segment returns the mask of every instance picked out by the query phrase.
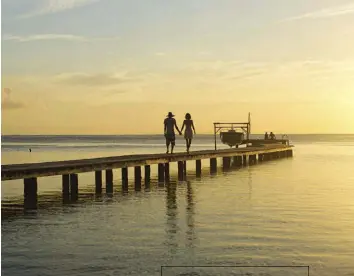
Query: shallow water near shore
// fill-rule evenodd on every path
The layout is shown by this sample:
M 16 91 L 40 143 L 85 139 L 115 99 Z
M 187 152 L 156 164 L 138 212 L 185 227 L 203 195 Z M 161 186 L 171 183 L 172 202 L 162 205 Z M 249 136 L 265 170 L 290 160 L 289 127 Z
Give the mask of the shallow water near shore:
M 204 159 L 202 177 L 195 178 L 195 162 L 188 162 L 188 176 L 185 182 L 177 182 L 177 164 L 171 164 L 171 183 L 163 187 L 156 182 L 157 167 L 152 167 L 153 178 L 150 188 L 135 193 L 131 182 L 128 193 L 121 193 L 119 170 L 114 170 L 114 182 L 115 192 L 113 196 L 94 194 L 94 174 L 79 174 L 79 200 L 75 203 L 62 203 L 60 191 L 61 187 L 60 177 L 39 178 L 39 210 L 24 214 L 21 208 L 23 185 L 21 181 L 2 181 L 2 209 L 18 204 L 16 215 L 5 212 L 2 217 L 2 275 L 219 275 L 309 275 L 306 265 L 310 267 L 310 275 L 354 275 L 354 174 L 352 168 L 354 161 L 354 135 L 325 136 L 295 135 L 290 137 L 295 145 L 293 158 L 275 160 L 253 166 L 223 172 L 219 170 L 217 175 L 209 175 L 209 161 Z M 80 138 L 49 141 L 41 138 L 25 140 L 3 139 L 2 163 L 34 162 L 106 156 L 135 153 L 149 153 L 164 152 L 163 141 L 155 136 L 113 138 L 102 137 L 95 140 L 84 140 Z M 213 147 L 212 137 L 206 136 L 194 141 L 193 149 L 208 149 Z M 176 151 L 184 150 L 183 140 L 178 140 Z M 208 266 L 204 267 L 174 267 L 170 266 Z M 290 266 L 264 268 L 264 266 Z M 30 146 L 33 152 L 28 152 Z

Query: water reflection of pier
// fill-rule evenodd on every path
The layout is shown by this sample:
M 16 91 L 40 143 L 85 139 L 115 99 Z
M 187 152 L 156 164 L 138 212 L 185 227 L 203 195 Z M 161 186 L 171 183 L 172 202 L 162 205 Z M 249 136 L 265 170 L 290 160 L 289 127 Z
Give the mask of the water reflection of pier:
M 187 224 L 186 237 L 186 247 L 189 248 L 194 248 L 195 246 L 194 241 L 195 243 L 196 238 L 195 233 L 195 227 L 194 220 L 195 210 L 194 191 L 190 181 L 187 182 L 186 198 L 187 202 L 186 209 L 186 220 Z
M 179 227 L 177 221 L 178 210 L 177 207 L 177 184 L 175 183 L 170 183 L 170 184 L 166 186 L 166 232 L 167 238 L 166 242 L 168 246 L 169 249 L 169 253 L 174 254 L 176 254 L 178 247 L 177 235 L 179 230 Z
M 186 199 L 185 216 L 186 214 L 185 221 L 186 225 L 185 236 L 185 247 L 189 250 L 193 250 L 195 247 L 196 234 L 195 231 L 195 206 L 194 191 L 193 187 L 192 182 L 188 181 L 180 184 L 172 183 L 166 186 L 166 242 L 165 242 L 169 249 L 169 254 L 176 254 L 179 246 L 179 242 L 178 238 L 181 228 L 185 228 L 183 226 L 178 224 L 178 214 L 179 215 L 177 199 L 177 185 L 185 185 L 185 195 Z M 193 254 L 193 251 L 189 252 Z

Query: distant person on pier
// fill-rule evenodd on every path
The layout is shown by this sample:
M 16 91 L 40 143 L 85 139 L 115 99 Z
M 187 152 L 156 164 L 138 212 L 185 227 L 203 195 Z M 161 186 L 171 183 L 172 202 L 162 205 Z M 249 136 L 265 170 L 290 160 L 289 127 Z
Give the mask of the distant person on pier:
M 270 139 L 269 138 L 268 133 L 266 131 L 264 138 L 266 140 Z
M 276 138 L 273 132 L 271 132 L 270 135 L 270 139 L 272 140 L 276 140 Z
M 196 134 L 194 124 L 192 119 L 190 113 L 186 113 L 185 118 L 181 130 L 182 132 L 185 127 L 184 137 L 186 141 L 186 145 L 187 153 L 189 153 L 189 151 L 193 137 L 193 131 L 195 135 Z
M 166 141 L 166 146 L 167 150 L 166 153 L 169 153 L 169 146 L 171 143 L 171 154 L 172 154 L 174 149 L 175 143 L 175 134 L 174 130 L 176 127 L 176 129 L 181 136 L 182 134 L 178 127 L 176 123 L 176 121 L 173 117 L 175 116 L 171 113 L 173 112 L 169 112 L 166 119 L 164 121 L 164 133 Z

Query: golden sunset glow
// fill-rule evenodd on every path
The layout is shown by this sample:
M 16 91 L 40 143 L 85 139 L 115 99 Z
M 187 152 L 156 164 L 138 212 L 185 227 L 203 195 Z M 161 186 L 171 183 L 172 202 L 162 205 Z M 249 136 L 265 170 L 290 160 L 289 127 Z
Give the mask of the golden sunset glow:
M 33 4 L 19 5 L 23 1 L 8 0 L 3 2 L 2 59 L 2 134 L 125 134 L 162 133 L 163 121 L 168 111 L 174 112 L 181 126 L 185 112 L 190 112 L 196 125 L 197 133 L 211 133 L 213 121 L 247 121 L 247 113 L 251 111 L 254 134 L 271 129 L 277 133 L 354 133 L 354 1 L 272 1 L 204 1 L 142 2 L 138 6 L 130 1 L 88 1 L 76 0 L 42 1 L 42 6 Z

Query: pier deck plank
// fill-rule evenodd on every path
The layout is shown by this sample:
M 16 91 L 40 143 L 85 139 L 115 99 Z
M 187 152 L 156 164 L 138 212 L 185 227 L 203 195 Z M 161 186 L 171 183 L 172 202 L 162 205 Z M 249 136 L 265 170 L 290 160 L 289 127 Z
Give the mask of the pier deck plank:
M 184 161 L 223 157 L 240 156 L 247 155 L 262 154 L 282 151 L 291 150 L 293 146 L 289 146 L 280 144 L 271 144 L 269 145 L 262 145 L 240 148 L 217 150 L 211 150 L 193 151 L 188 154 L 184 152 L 179 152 L 172 154 L 144 154 L 117 156 L 98 158 L 74 160 L 50 162 L 1 165 L 1 177 L 2 181 L 28 178 L 35 177 L 39 177 L 59 175 L 76 173 L 91 172 L 98 170 L 101 170 L 141 166 L 172 162 Z

